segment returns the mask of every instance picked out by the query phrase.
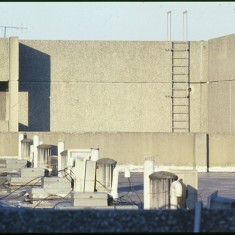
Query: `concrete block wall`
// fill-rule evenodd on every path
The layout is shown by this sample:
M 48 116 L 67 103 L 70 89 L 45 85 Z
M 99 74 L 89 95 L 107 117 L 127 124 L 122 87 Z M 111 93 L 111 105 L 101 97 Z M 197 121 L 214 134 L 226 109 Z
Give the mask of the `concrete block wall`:
M 175 169 L 195 169 L 201 172 L 211 171 L 230 172 L 235 172 L 234 155 L 234 150 L 235 134 L 231 133 L 214 134 L 200 133 L 140 133 L 103 133 L 56 132 L 27 132 L 27 138 L 33 139 L 33 135 L 38 135 L 45 145 L 50 143 L 53 157 L 57 155 L 57 150 L 58 140 L 63 140 L 65 144 L 65 149 L 77 149 L 99 147 L 99 154 L 100 158 L 110 158 L 116 160 L 118 165 L 126 165 L 143 166 L 144 160 L 149 157 L 154 157 L 156 168 Z M 14 158 L 18 159 L 18 133 L 0 132 L 0 158 Z
M 65 149 L 73 149 L 77 148 L 80 149 L 98 147 L 100 158 L 110 158 L 116 160 L 119 165 L 143 165 L 145 158 L 151 156 L 155 156 L 156 165 L 161 166 L 167 165 L 170 166 L 185 166 L 192 167 L 194 163 L 194 134 L 186 133 L 182 134 L 162 133 L 86 133 L 44 132 L 27 132 L 27 138 L 33 139 L 33 135 L 38 135 L 40 140 L 42 140 L 44 144 L 50 144 L 52 155 L 57 155 L 57 145 L 59 139 L 64 141 L 65 145 Z M 9 156 L 18 156 L 18 133 L 0 133 L 0 144 L 5 147 L 0 149 L 0 157 Z
M 88 41 L 33 41 L 19 40 L 20 55 L 19 64 L 20 69 L 19 90 L 20 101 L 19 106 L 19 131 L 66 131 L 71 132 L 75 131 L 90 132 L 171 132 L 171 87 L 171 42 Z M 207 117 L 206 113 L 207 105 L 207 88 L 204 84 L 207 79 L 207 68 L 204 64 L 207 60 L 207 42 L 191 42 L 190 62 L 191 80 L 191 129 L 193 133 L 207 130 Z
M 0 39 L 0 68 L 1 72 L 0 77 L 0 89 L 1 93 L 0 97 L 1 99 L 0 106 L 0 131 L 18 131 L 18 86 L 19 64 L 19 47 L 18 38 L 14 38 Z
M 235 82 L 234 80 L 235 76 L 235 34 L 230 35 L 214 39 L 208 40 L 208 77 L 209 81 L 208 98 L 208 132 L 213 133 L 234 133 L 235 129 L 235 122 L 234 118 L 235 112 L 235 98 L 234 94 Z

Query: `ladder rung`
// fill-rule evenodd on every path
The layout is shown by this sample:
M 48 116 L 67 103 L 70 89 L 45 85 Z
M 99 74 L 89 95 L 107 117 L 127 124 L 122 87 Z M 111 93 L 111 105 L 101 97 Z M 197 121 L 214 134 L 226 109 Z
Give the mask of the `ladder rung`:
M 181 104 L 171 104 L 174 106 L 190 106 L 186 104 L 187 105 L 183 104 L 185 105 Z
M 172 90 L 177 91 L 187 91 L 189 89 L 184 88 L 186 89 L 173 88 L 172 89 Z
M 189 51 L 189 49 L 172 49 L 172 51 Z
M 172 83 L 189 83 L 189 81 L 172 81 Z
M 189 96 L 171 96 L 171 98 L 189 98 Z
M 190 67 L 187 65 L 172 65 L 172 67 Z
M 174 75 L 190 75 L 187 73 L 183 74 L 185 73 L 171 73 Z
M 189 59 L 187 58 L 175 57 L 171 58 L 174 59 Z

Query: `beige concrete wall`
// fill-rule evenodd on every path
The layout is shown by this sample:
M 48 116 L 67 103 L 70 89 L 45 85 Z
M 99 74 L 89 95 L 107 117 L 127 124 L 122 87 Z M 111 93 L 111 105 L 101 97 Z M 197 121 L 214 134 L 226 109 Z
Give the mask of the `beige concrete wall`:
M 92 131 L 145 132 L 171 132 L 171 89 L 171 42 L 144 42 L 112 41 L 20 41 L 20 58 L 24 52 L 22 61 L 28 59 L 29 63 L 20 64 L 22 72 L 20 74 L 20 106 L 19 121 L 23 126 L 21 130 L 32 131 L 83 131 L 88 132 Z M 207 58 L 207 44 L 203 42 L 192 42 L 190 59 L 192 87 L 191 100 L 191 126 L 192 132 L 204 131 L 207 127 L 207 117 L 204 112 L 206 108 L 207 100 L 199 98 L 206 95 L 206 89 L 199 84 L 207 80 L 207 67 L 203 65 Z M 44 95 L 40 93 L 36 96 L 24 94 L 26 90 L 35 92 L 28 82 L 33 81 L 32 86 L 36 83 L 35 76 L 39 81 L 40 91 L 46 91 Z M 40 70 L 34 77 L 33 70 L 36 66 L 39 71 L 39 65 L 31 61 L 40 59 L 45 68 L 43 74 Z M 35 105 L 29 104 L 30 100 L 35 99 Z M 40 102 L 40 96 L 44 97 L 45 102 Z M 44 112 L 41 118 L 36 117 Z M 39 124 L 36 120 L 43 120 Z M 27 111 L 28 109 L 29 115 L 25 115 Z
M 208 41 L 209 49 L 209 53 L 208 76 L 209 80 L 208 103 L 208 118 L 209 122 L 208 131 L 211 132 L 229 132 L 233 133 L 235 130 L 234 116 L 235 112 L 235 101 L 234 92 L 235 85 L 234 81 L 235 73 L 235 35 L 231 35 L 222 37 L 210 40 Z
M 19 85 L 18 87 L 19 79 L 19 45 L 18 38 L 16 37 L 14 38 L 10 38 L 9 41 L 9 109 L 9 131 L 13 132 L 14 131 L 18 131 L 18 119 L 19 121 L 18 114 L 18 108 L 19 102 L 18 95 Z
M 13 133 L 12 132 L 8 132 L 8 130 L 5 132 L 1 132 L 0 135 L 0 156 L 17 156 L 18 154 L 18 134 L 17 132 Z M 2 125 L 1 121 L 0 124 L 1 125 Z M 5 124 L 5 123 L 6 122 L 2 123 Z
M 9 79 L 9 40 L 5 38 L 6 39 L 0 38 L 0 67 L 1 71 L 0 76 L 0 81 L 8 81 Z
M 32 140 L 34 135 L 38 135 L 40 140 L 44 143 L 52 146 L 52 155 L 57 155 L 58 140 L 63 140 L 65 144 L 65 149 L 83 149 L 95 147 L 99 147 L 100 153 L 100 158 L 111 158 L 117 161 L 119 165 L 126 165 L 126 164 L 142 166 L 146 157 L 154 157 L 156 167 L 168 167 L 178 168 L 185 167 L 189 169 L 196 169 L 200 172 L 207 170 L 207 162 L 209 171 L 234 171 L 235 167 L 234 157 L 235 153 L 234 145 L 235 141 L 235 135 L 230 133 L 218 134 L 210 134 L 208 140 L 208 146 L 207 142 L 206 134 L 202 133 L 198 134 L 186 133 L 179 134 L 175 133 L 97 133 L 41 132 L 28 132 L 26 136 Z M 6 132 L 0 132 L 0 157 L 9 156 L 15 157 L 18 156 L 18 133 Z
M 1 82 L 4 82 L 9 81 L 9 40 L 7 39 L 0 39 L 0 81 L 0 85 L 1 87 Z M 9 111 L 8 107 L 9 103 L 8 104 L 9 93 L 6 91 L 2 91 L 4 90 L 0 91 L 0 122 L 1 122 L 0 126 L 0 130 L 3 131 L 7 131 L 8 129 L 8 115 Z
M 230 133 L 224 133 L 222 134 L 210 134 L 209 139 L 209 164 L 210 168 L 215 167 L 232 167 L 230 168 L 235 167 L 235 163 L 234 158 L 235 154 L 235 150 L 234 146 L 235 142 L 235 135 Z
M 100 158 L 111 158 L 117 161 L 121 165 L 125 164 L 138 165 L 143 165 L 144 161 L 146 157 L 155 157 L 156 165 L 159 166 L 183 166 L 194 167 L 194 135 L 192 134 L 153 133 L 66 133 L 58 132 L 60 133 L 46 132 L 31 132 L 26 134 L 28 138 L 33 139 L 33 135 L 37 134 L 44 144 L 50 144 L 54 150 L 57 149 L 58 139 L 63 140 L 65 144 L 65 149 L 82 149 L 86 148 L 99 147 L 100 153 Z M 0 133 L 0 144 L 5 147 L 0 149 L 0 156 L 9 155 L 18 156 L 18 133 Z
M 209 86 L 209 108 L 208 112 L 209 124 L 209 132 L 218 132 L 222 133 L 226 132 L 230 132 L 232 131 L 231 120 L 231 98 L 232 94 L 231 89 L 231 82 L 229 81 L 225 81 L 223 82 L 218 82 L 210 83 Z
M 0 101 L 0 119 L 1 123 L 0 127 L 0 131 L 18 131 L 18 86 L 19 64 L 19 47 L 18 38 L 9 38 L 4 39 L 0 39 L 0 83 L 1 88 L 0 95 L 1 100 Z M 5 89 L 6 84 L 1 82 L 7 82 L 8 89 Z

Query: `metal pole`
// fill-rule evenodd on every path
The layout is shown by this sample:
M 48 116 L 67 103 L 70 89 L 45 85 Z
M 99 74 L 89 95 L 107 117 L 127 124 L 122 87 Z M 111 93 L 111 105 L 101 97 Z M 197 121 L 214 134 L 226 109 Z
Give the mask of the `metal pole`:
M 168 11 L 167 14 L 167 40 L 170 40 L 171 42 L 171 11 Z
M 188 38 L 188 18 L 187 13 L 189 12 L 185 11 L 183 13 L 183 40 L 186 40 L 187 42 Z
M 7 28 L 18 29 L 26 29 L 28 28 L 18 27 L 4 26 L 0 26 L 0 28 L 4 28 L 4 38 L 6 38 L 6 30 Z

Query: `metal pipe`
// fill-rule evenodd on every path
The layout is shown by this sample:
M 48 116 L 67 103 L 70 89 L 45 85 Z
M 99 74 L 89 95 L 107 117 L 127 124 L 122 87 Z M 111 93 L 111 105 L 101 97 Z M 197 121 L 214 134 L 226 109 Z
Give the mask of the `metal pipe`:
M 186 40 L 187 42 L 188 38 L 188 18 L 187 13 L 189 12 L 185 11 L 183 13 L 183 40 Z
M 167 40 L 169 41 L 170 40 L 171 42 L 171 11 L 168 11 L 167 14 Z M 169 17 L 169 21 L 168 23 L 168 19 Z

